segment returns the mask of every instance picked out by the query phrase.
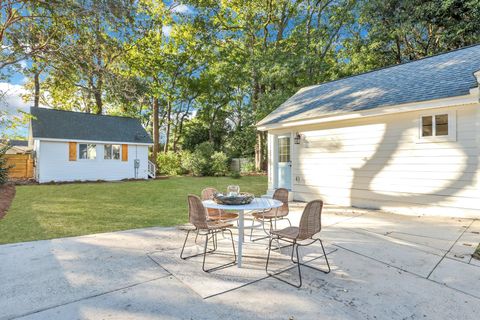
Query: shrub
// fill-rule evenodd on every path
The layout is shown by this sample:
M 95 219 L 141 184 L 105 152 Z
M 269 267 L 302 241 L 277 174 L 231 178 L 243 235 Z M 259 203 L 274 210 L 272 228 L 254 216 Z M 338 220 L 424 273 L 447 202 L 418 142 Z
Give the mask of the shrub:
M 241 176 L 240 172 L 236 171 L 232 171 L 234 172 L 231 172 L 230 177 L 236 179 L 242 178 L 241 177 Z
M 250 158 L 247 162 L 243 163 L 242 162 L 241 168 L 241 172 L 244 173 L 250 173 L 255 171 L 255 164 L 254 159 Z
M 197 176 L 208 176 L 213 174 L 212 165 L 212 156 L 214 153 L 213 145 L 209 142 L 203 142 L 195 148 L 194 152 L 184 155 L 182 162 L 184 167 L 194 175 Z
M 215 176 L 225 176 L 228 172 L 228 158 L 226 154 L 222 152 L 214 152 L 212 156 L 211 157 L 211 165 L 212 171 Z
M 222 152 L 215 152 L 212 143 L 208 142 L 203 142 L 195 147 L 194 152 L 184 152 L 182 156 L 182 167 L 196 176 L 212 176 L 210 175 L 225 176 L 228 172 L 228 158 L 226 154 Z
M 8 180 L 8 171 L 11 167 L 12 166 L 7 166 L 7 159 L 4 157 L 7 151 L 10 148 L 7 144 L 6 146 L 0 147 L 0 185 L 1 185 L 5 184 Z
M 186 171 L 182 165 L 182 153 L 177 153 L 170 151 L 166 153 L 162 153 L 158 154 L 157 159 L 158 170 L 160 174 L 173 175 L 180 175 L 186 173 Z

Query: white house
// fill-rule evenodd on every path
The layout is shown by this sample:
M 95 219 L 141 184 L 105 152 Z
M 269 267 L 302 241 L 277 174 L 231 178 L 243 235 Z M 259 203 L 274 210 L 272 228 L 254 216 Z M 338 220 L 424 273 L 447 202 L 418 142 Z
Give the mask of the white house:
M 57 110 L 42 108 L 31 108 L 32 119 L 30 123 L 29 136 L 29 146 L 33 151 L 36 180 L 41 183 L 56 181 L 85 181 L 135 179 L 148 179 L 149 175 L 154 177 L 154 168 L 148 159 L 148 147 L 152 144 L 152 140 L 140 123 L 138 119 Z
M 259 130 L 268 131 L 269 163 L 269 195 L 275 188 L 285 187 L 291 190 L 295 200 L 323 199 L 326 203 L 349 206 L 380 209 L 404 214 L 461 216 L 480 218 L 480 108 L 479 97 L 480 69 L 480 44 L 458 50 L 314 86 L 303 88 L 256 125 Z

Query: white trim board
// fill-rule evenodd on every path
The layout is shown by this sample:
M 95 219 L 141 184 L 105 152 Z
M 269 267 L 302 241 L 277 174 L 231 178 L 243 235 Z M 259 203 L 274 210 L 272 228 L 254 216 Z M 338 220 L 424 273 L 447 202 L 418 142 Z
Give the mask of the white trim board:
M 152 143 L 143 143 L 131 142 L 111 141 L 91 140 L 70 139 L 63 139 L 47 138 L 33 137 L 33 140 L 45 141 L 60 142 L 70 142 L 87 143 L 108 144 L 117 144 L 138 145 L 145 145 L 150 146 L 154 144 Z
M 326 115 L 318 117 L 301 120 L 295 120 L 278 123 L 262 125 L 262 124 L 257 125 L 258 130 L 263 131 L 309 125 L 330 122 L 355 119 L 367 117 L 383 116 L 383 115 L 407 112 L 433 109 L 465 105 L 479 105 L 479 99 L 478 90 L 471 90 L 471 94 L 467 95 L 448 98 L 431 100 L 420 102 L 415 102 L 385 107 L 373 108 L 375 109 L 348 112 Z

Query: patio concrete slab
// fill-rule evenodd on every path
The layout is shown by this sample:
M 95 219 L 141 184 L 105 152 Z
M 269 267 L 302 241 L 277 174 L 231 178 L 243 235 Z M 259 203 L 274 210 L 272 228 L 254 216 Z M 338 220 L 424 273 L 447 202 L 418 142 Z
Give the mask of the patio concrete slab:
M 242 268 L 239 268 L 235 265 L 228 265 L 227 267 L 208 273 L 202 272 L 203 255 L 184 260 L 180 259 L 178 249 L 153 253 L 148 255 L 163 268 L 169 272 L 176 278 L 181 281 L 203 298 L 206 298 L 239 288 L 266 278 L 265 263 L 267 256 L 266 245 L 259 243 L 249 243 L 247 242 L 244 247 Z M 215 254 L 210 254 L 206 260 L 206 268 L 211 268 L 227 264 L 233 260 L 231 244 L 229 239 L 218 240 L 218 248 Z M 291 267 L 290 257 L 291 247 L 280 249 L 281 252 L 275 250 L 271 252 L 270 263 L 270 269 L 274 272 Z M 303 250 L 302 254 L 311 265 L 316 258 L 323 262 L 323 255 L 320 246 L 316 244 L 307 249 Z M 203 252 L 203 246 L 194 246 L 186 247 L 184 252 L 185 256 L 195 255 Z M 327 254 L 338 250 L 332 247 L 325 247 Z
M 452 259 L 468 263 L 470 263 L 472 259 L 472 255 L 475 251 L 480 242 L 480 221 L 476 220 L 478 221 L 473 221 L 470 225 L 454 244 L 448 253 L 447 256 Z
M 203 299 L 195 295 L 180 282 L 172 277 L 168 277 L 143 283 L 127 288 L 114 291 L 103 295 L 77 301 L 20 318 L 27 320 L 60 319 L 104 319 L 127 320 L 136 319 L 140 320 L 161 319 L 201 319 L 228 318 L 226 310 L 212 304 L 205 303 Z
M 469 294 L 480 299 L 480 267 L 450 259 L 444 259 L 433 272 L 429 279 L 444 284 L 449 287 Z
M 398 215 L 382 212 L 376 212 L 373 214 L 362 215 L 357 218 L 342 222 L 338 225 L 344 228 L 361 228 L 375 233 L 387 235 L 394 233 L 399 234 L 420 236 L 426 239 L 428 238 L 449 241 L 455 242 L 468 227 L 472 223 L 471 219 L 436 217 L 428 217 L 406 216 Z M 447 243 L 443 248 L 447 250 L 449 247 Z
M 90 298 L 81 300 L 23 317 L 29 320 L 52 319 L 209 319 L 217 318 L 232 319 L 424 319 L 474 319 L 480 310 L 478 299 L 450 290 L 439 284 L 408 274 L 403 273 L 360 256 L 352 256 L 350 252 L 341 249 L 331 254 L 331 261 L 336 269 L 327 275 L 304 269 L 305 287 L 299 290 L 271 278 L 204 300 L 194 294 L 180 282 L 172 277 L 166 277 Z M 389 281 L 376 281 L 379 277 Z M 352 266 L 356 267 L 340 267 L 340 265 Z M 294 278 L 294 273 L 286 276 Z
M 441 259 L 442 255 L 432 253 L 432 250 L 421 245 L 415 244 L 374 233 L 356 229 L 330 228 L 326 227 L 322 232 L 323 238 L 332 244 L 340 248 L 346 249 L 378 261 L 421 276 L 427 277 Z
M 182 281 L 178 280 L 149 257 L 179 254 L 185 232 L 171 228 L 149 228 L 78 237 L 0 246 L 0 319 L 14 319 L 20 316 L 29 319 L 207 319 L 215 318 L 248 319 L 373 319 L 477 319 L 480 312 L 480 299 L 476 285 L 480 282 L 477 276 L 479 268 L 472 259 L 469 264 L 449 259 L 449 248 L 454 249 L 461 235 L 471 233 L 475 242 L 477 223 L 467 219 L 403 217 L 376 211 L 360 211 L 332 206 L 324 210 L 322 237 L 327 240 L 327 247 L 339 249 L 328 255 L 333 271 L 326 275 L 303 267 L 304 286 L 298 290 L 274 279 L 268 278 L 204 299 Z M 292 223 L 297 224 L 303 205 L 293 205 L 291 215 Z M 180 261 L 204 276 L 196 262 Z M 295 270 L 290 270 L 284 275 L 295 279 Z M 215 282 L 205 281 L 204 286 L 215 286 Z M 263 260 L 258 259 L 258 268 L 263 267 Z M 322 258 L 311 263 L 323 264 Z M 423 241 L 421 237 L 429 237 L 434 240 Z M 259 251 L 266 244 L 259 242 Z M 425 278 L 432 271 L 430 279 Z
M 94 237 L 75 237 L 69 238 L 1 246 L 0 255 L 0 284 L 0 319 L 14 317 L 21 314 L 62 304 L 74 300 L 80 299 L 112 290 L 161 277 L 168 274 L 146 256 L 144 251 L 98 244 Z M 124 246 L 129 246 L 126 241 Z
M 475 319 L 480 309 L 477 299 L 449 289 L 431 281 L 398 270 L 376 262 L 370 259 L 340 249 L 329 255 L 333 270 L 330 274 L 323 274 L 306 268 L 302 269 L 305 284 L 300 291 L 273 279 L 268 279 L 228 293 L 208 299 L 225 304 L 237 301 L 236 306 L 240 308 L 248 308 L 260 302 L 263 310 L 262 317 L 266 314 L 284 314 L 284 318 L 291 316 L 295 319 L 321 319 L 325 316 L 340 319 Z M 267 297 L 276 297 L 271 299 L 258 299 L 262 293 Z M 292 269 L 292 274 L 288 275 L 293 280 L 295 275 Z
M 469 264 L 480 267 L 480 260 L 478 259 L 472 258 L 469 263 Z

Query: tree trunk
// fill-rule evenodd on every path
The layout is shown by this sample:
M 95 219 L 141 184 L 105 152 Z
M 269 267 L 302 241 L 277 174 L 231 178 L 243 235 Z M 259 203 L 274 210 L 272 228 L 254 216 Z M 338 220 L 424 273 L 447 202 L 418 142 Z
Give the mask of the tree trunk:
M 95 90 L 94 95 L 96 108 L 95 113 L 98 114 L 102 114 L 103 105 L 102 96 L 101 98 L 101 93 L 99 90 Z
M 170 100 L 168 101 L 167 102 L 167 111 L 166 120 L 167 124 L 165 142 L 164 149 L 164 153 L 167 153 L 169 148 L 168 146 L 169 144 L 170 133 L 171 125 L 171 104 Z
M 154 144 L 152 154 L 153 160 L 156 161 L 159 150 L 159 103 L 158 98 L 154 98 L 153 101 L 153 122 L 152 120 L 153 126 L 153 138 Z
M 262 135 L 262 141 L 263 145 L 262 152 L 262 160 L 261 167 L 263 171 L 267 171 L 268 165 L 268 135 L 267 131 L 265 131 L 261 133 Z
M 36 71 L 34 74 L 34 107 L 39 107 L 40 93 L 40 72 Z
M 261 169 L 262 151 L 261 153 L 261 132 L 259 131 L 257 131 L 256 135 L 255 154 L 255 169 L 256 171 L 260 171 Z
M 187 106 L 187 108 L 184 114 L 181 116 L 180 121 L 178 127 L 178 133 L 174 140 L 174 146 L 173 144 L 174 152 L 177 152 L 177 146 L 183 131 L 183 124 L 185 119 L 189 114 L 191 100 L 190 100 Z

